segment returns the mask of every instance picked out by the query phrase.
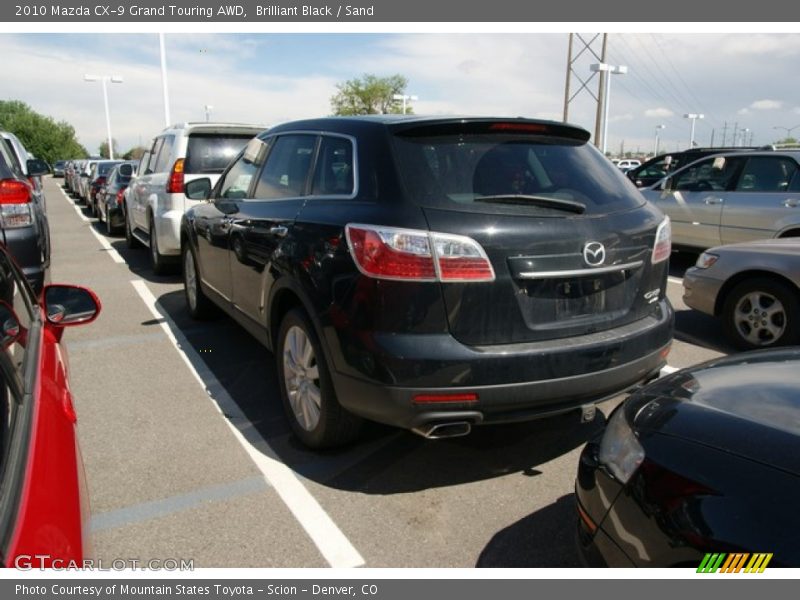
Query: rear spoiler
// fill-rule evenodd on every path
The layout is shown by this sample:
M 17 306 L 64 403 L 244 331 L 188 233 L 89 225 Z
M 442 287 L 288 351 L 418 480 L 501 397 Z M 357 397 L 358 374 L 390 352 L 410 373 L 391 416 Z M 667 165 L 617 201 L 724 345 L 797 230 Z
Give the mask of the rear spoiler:
M 446 120 L 406 121 L 389 125 L 389 129 L 397 135 L 411 137 L 441 136 L 463 134 L 518 134 L 564 138 L 583 142 L 587 142 L 591 138 L 591 133 L 582 128 L 564 123 L 552 121 L 544 121 L 524 119 L 448 119 Z

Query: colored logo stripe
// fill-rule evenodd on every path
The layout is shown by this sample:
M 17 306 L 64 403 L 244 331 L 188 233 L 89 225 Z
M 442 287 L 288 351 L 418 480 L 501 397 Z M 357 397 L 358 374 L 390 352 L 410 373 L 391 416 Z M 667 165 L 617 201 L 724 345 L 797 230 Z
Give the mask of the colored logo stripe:
M 763 573 L 773 556 L 773 553 L 757 553 L 753 554 L 745 553 L 735 553 L 731 554 L 721 553 L 706 553 L 696 572 L 701 573 L 712 573 L 716 572 L 727 573 L 740 573 L 744 567 L 744 573 Z

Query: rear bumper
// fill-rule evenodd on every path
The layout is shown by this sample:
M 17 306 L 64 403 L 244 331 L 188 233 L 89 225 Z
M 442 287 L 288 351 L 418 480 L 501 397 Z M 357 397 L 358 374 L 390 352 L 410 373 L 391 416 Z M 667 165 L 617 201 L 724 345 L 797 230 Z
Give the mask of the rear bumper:
M 656 376 L 665 363 L 672 337 L 673 311 L 667 302 L 663 302 L 659 314 L 614 331 L 561 340 L 477 350 L 463 346 L 450 336 L 424 336 L 432 339 L 421 340 L 416 336 L 406 344 L 394 337 L 391 348 L 386 344 L 373 349 L 370 366 L 373 372 L 393 376 L 397 384 L 393 385 L 333 370 L 332 377 L 339 401 L 348 410 L 369 419 L 406 428 L 414 428 L 425 424 L 454 419 L 480 423 L 516 421 L 558 414 L 614 396 Z M 470 394 L 475 396 L 474 401 L 414 402 L 417 395 Z

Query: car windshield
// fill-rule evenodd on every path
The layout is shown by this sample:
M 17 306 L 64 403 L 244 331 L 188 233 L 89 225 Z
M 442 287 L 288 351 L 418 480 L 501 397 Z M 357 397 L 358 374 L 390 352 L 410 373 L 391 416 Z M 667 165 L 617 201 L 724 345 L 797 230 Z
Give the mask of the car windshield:
M 214 134 L 194 134 L 189 137 L 187 151 L 184 166 L 184 172 L 188 174 L 206 174 L 221 173 L 245 145 L 254 136 L 247 134 L 228 135 Z
M 495 134 L 449 135 L 422 136 L 394 136 L 394 147 L 403 180 L 411 198 L 422 206 L 481 212 L 531 214 L 547 216 L 567 216 L 571 213 L 602 214 L 639 207 L 644 201 L 630 186 L 623 174 L 590 145 L 576 140 L 548 136 Z

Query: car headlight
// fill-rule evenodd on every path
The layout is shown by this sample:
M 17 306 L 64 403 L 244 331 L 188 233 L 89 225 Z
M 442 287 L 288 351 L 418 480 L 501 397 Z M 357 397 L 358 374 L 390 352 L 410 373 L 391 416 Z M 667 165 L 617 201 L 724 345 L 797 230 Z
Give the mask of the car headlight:
M 708 252 L 703 252 L 698 258 L 695 267 L 701 269 L 705 269 L 710 267 L 718 261 L 719 256 L 715 254 Z
M 619 407 L 612 415 L 608 422 L 599 447 L 598 460 L 623 484 L 627 483 L 630 478 L 645 458 L 644 450 L 626 420 L 623 408 Z

